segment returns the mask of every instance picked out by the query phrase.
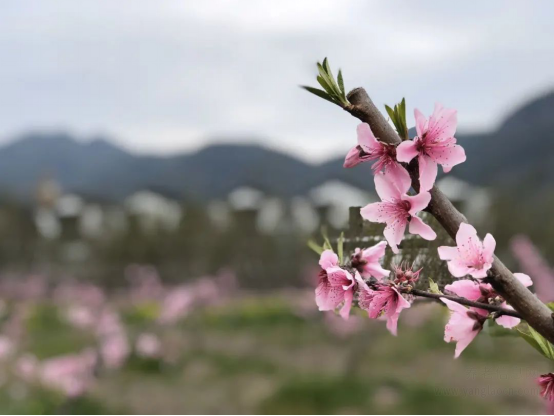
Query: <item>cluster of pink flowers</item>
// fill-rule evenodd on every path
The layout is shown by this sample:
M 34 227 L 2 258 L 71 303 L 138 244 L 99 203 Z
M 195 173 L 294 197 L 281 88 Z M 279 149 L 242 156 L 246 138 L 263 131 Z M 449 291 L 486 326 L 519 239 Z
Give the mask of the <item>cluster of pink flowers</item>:
M 387 327 L 392 334 L 396 336 L 398 319 L 402 310 L 410 307 L 410 303 L 401 293 L 402 288 L 412 285 L 418 280 L 420 270 L 414 272 L 411 267 L 395 267 L 391 277 L 391 271 L 383 269 L 379 261 L 385 254 L 387 242 L 381 242 L 374 246 L 366 249 L 356 249 L 351 258 L 349 266 L 340 266 L 338 256 L 331 250 L 326 250 L 321 254 L 320 261 L 321 270 L 318 285 L 316 289 L 316 303 L 321 311 L 334 310 L 341 305 L 340 314 L 344 319 L 348 318 L 353 302 L 357 301 L 358 306 L 367 312 L 370 318 L 374 319 L 384 316 L 387 320 Z
M 397 146 L 382 143 L 373 133 L 369 125 L 364 122 L 357 127 L 358 144 L 348 152 L 343 167 L 350 168 L 367 161 L 373 161 L 375 189 L 381 201 L 369 204 L 361 209 L 361 216 L 368 221 L 386 224 L 384 234 L 386 241 L 364 250 L 356 249 L 347 264 L 339 265 L 339 257 L 331 250 L 325 250 L 321 255 L 319 281 L 316 291 L 316 302 L 321 311 L 340 309 L 340 316 L 348 318 L 353 302 L 367 312 L 370 318 L 386 317 L 388 330 L 396 336 L 399 316 L 402 310 L 410 307 L 412 298 L 410 294 L 421 270 L 415 272 L 410 268 L 396 267 L 393 273 L 383 268 L 380 263 L 388 244 L 396 255 L 407 228 L 410 234 L 418 235 L 427 240 L 435 240 L 436 234 L 432 228 L 421 220 L 417 213 L 425 210 L 431 201 L 431 192 L 437 176 L 438 165 L 442 165 L 445 173 L 466 160 L 464 149 L 456 143 L 455 135 L 457 120 L 457 111 L 437 105 L 428 120 L 419 110 L 415 110 L 416 137 L 412 140 L 405 140 Z M 509 329 L 519 324 L 521 319 L 500 313 L 501 309 L 513 309 L 491 285 L 485 280 L 493 264 L 496 241 L 490 233 L 480 240 L 474 227 L 463 222 L 457 231 L 455 247 L 438 247 L 438 254 L 441 260 L 447 261 L 449 271 L 454 278 L 464 278 L 444 287 L 451 298 L 439 297 L 452 313 L 445 329 L 445 342 L 456 342 L 455 359 L 479 333 L 487 319 L 494 319 L 497 324 Z M 539 379 L 543 396 L 554 399 L 554 375 L 546 374 Z M 406 166 L 416 157 L 419 176 L 412 189 L 412 180 Z M 492 313 L 485 309 L 477 307 L 465 307 L 462 298 L 475 303 L 498 306 L 497 312 Z M 514 273 L 515 277 L 526 287 L 532 286 L 531 277 L 521 273 Z
M 375 175 L 375 188 L 382 202 L 369 204 L 361 210 L 362 218 L 372 222 L 386 223 L 384 235 L 394 253 L 398 253 L 398 246 L 404 237 L 406 226 L 411 234 L 416 234 L 427 240 L 435 240 L 436 233 L 416 215 L 427 207 L 431 199 L 430 191 L 434 184 L 437 174 L 437 164 L 441 164 L 445 173 L 450 171 L 452 167 L 465 161 L 466 157 L 463 148 L 456 144 L 455 133 L 457 121 L 456 110 L 446 109 L 437 103 L 432 116 L 427 120 L 419 110 L 415 110 L 417 136 L 412 140 L 403 141 L 398 147 L 380 142 L 374 135 L 367 123 L 360 124 L 357 130 L 358 144 L 348 152 L 344 163 L 344 167 L 352 167 L 366 161 L 375 161 L 373 168 Z M 408 163 L 417 156 L 419 167 L 419 194 L 409 195 L 412 183 L 409 173 L 401 163 Z

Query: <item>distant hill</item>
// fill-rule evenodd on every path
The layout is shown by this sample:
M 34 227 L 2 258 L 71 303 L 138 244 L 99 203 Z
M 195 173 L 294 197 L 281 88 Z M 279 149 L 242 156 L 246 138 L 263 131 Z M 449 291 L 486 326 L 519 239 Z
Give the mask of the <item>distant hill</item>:
M 352 169 L 343 169 L 343 155 L 319 165 L 311 165 L 289 155 L 255 145 L 212 145 L 197 152 L 166 157 L 134 155 L 114 145 L 104 138 L 99 138 L 88 143 L 82 143 L 63 133 L 29 133 L 0 148 L 0 190 L 23 200 L 30 200 L 40 178 L 48 176 L 55 178 L 65 190 L 117 201 L 140 189 L 162 189 L 183 199 L 203 201 L 214 198 L 222 198 L 237 186 L 246 185 L 257 187 L 269 193 L 287 198 L 305 193 L 310 188 L 331 179 L 340 179 L 367 190 L 374 190 L 369 165 L 365 164 Z M 523 106 L 508 117 L 497 131 L 481 134 L 457 135 L 460 144 L 465 147 L 468 158 L 467 162 L 454 168 L 451 174 L 472 183 L 485 186 L 525 186 L 526 191 L 537 191 L 549 188 L 554 180 L 554 93 L 550 93 Z

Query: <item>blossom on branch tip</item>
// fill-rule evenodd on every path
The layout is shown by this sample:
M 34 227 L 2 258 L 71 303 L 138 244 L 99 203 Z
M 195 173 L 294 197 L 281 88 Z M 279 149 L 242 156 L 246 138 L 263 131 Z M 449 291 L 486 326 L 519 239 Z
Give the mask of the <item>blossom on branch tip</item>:
M 319 263 L 322 269 L 319 275 L 319 281 L 315 291 L 315 295 L 316 303 L 320 311 L 334 310 L 343 302 L 340 314 L 344 319 L 347 319 L 351 308 L 357 281 L 361 281 L 361 278 L 356 270 L 354 278 L 351 273 L 343 269 L 339 265 L 339 260 L 337 255 L 331 250 L 325 250 L 321 255 Z
M 493 256 L 496 244 L 495 240 L 491 234 L 487 234 L 483 242 L 479 240 L 477 233 L 474 227 L 466 223 L 461 223 L 456 236 L 457 247 L 442 246 L 438 248 L 439 259 L 448 261 L 448 268 L 451 274 L 455 277 L 462 277 L 468 274 L 475 278 L 483 278 L 487 276 L 487 271 L 491 268 L 494 259 Z
M 459 296 L 472 301 L 489 304 L 495 304 L 507 309 L 513 309 L 493 288 L 490 284 L 468 280 L 460 280 L 445 286 L 445 290 Z M 519 318 L 507 315 L 501 315 L 495 319 L 496 323 L 510 330 L 521 322 Z M 525 287 L 532 286 L 532 281 L 530 277 L 522 273 L 514 273 L 514 275 Z M 486 317 L 490 312 L 479 308 L 474 308 L 475 311 Z
M 377 244 L 369 248 L 364 249 L 356 248 L 351 258 L 351 266 L 357 270 L 361 276 L 366 278 L 373 277 L 379 280 L 390 275 L 390 270 L 385 270 L 381 265 L 379 260 L 385 255 L 385 250 L 388 242 L 382 241 Z
M 427 120 L 419 110 L 414 110 L 417 136 L 413 139 L 402 142 L 397 148 L 397 161 L 409 163 L 414 157 L 418 157 L 419 165 L 420 191 L 428 191 L 433 187 L 437 174 L 437 164 L 442 165 L 445 173 L 450 171 L 452 167 L 465 161 L 466 157 L 464 149 L 456 143 L 454 136 L 457 123 L 457 111 L 452 109 L 446 109 L 441 105 L 437 103 L 431 117 Z
M 402 177 L 409 179 L 409 174 L 405 168 L 398 163 L 396 155 L 396 146 L 390 145 L 378 141 L 371 130 L 369 124 L 365 123 L 360 123 L 357 128 L 357 132 L 358 144 L 349 151 L 345 159 L 344 168 L 350 168 L 367 161 L 376 160 L 372 167 L 375 174 L 383 170 L 398 180 Z
M 448 343 L 454 341 L 457 343 L 454 357 L 458 358 L 464 349 L 469 345 L 482 329 L 486 318 L 473 308 L 468 308 L 458 303 L 445 298 L 439 298 L 445 304 L 451 312 L 450 319 L 445 327 L 445 333 L 444 340 Z
M 416 234 L 427 240 L 435 240 L 436 234 L 431 227 L 423 222 L 416 214 L 426 208 L 431 200 L 431 196 L 429 192 L 422 192 L 413 196 L 407 194 L 411 186 L 411 181 L 409 177 L 399 180 L 388 174 L 378 173 L 374 178 L 377 193 L 383 201 L 369 204 L 360 210 L 361 216 L 368 221 L 382 223 L 386 223 L 384 235 L 394 253 L 398 253 L 398 247 L 404 236 L 406 226 L 409 225 L 409 233 Z
M 541 392 L 540 395 L 544 398 L 550 401 L 554 400 L 554 373 L 548 373 L 540 376 L 537 380 L 537 382 L 541 388 Z
M 360 289 L 358 293 L 358 304 L 360 308 L 367 311 L 370 319 L 375 319 L 383 315 L 387 318 L 387 328 L 393 335 L 397 336 L 397 328 L 399 316 L 402 310 L 411 306 L 411 305 L 400 293 L 395 286 L 389 285 L 379 284 L 376 290 L 372 290 L 366 284 L 360 285 Z

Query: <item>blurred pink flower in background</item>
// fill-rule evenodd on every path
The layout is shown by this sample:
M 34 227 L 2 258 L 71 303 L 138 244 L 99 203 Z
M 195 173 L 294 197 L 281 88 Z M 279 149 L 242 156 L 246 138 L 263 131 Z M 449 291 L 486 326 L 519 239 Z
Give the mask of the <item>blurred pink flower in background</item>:
M 143 301 L 147 300 L 158 299 L 163 296 L 164 288 L 160 277 L 156 267 L 149 265 L 144 265 L 132 264 L 127 266 L 124 273 L 127 280 L 131 286 L 130 293 L 131 299 L 135 301 Z
M 88 329 L 93 328 L 97 320 L 94 311 L 89 308 L 85 306 L 79 305 L 69 305 L 64 311 L 63 313 L 65 320 L 75 327 L 81 329 Z
M 69 281 L 64 281 L 56 287 L 53 293 L 54 299 L 60 302 L 71 303 L 71 304 L 76 303 L 81 306 L 86 306 L 94 308 L 100 307 L 106 301 L 106 296 L 101 288 L 91 283 L 85 282 L 80 282 L 71 280 Z
M 0 335 L 0 360 L 6 360 L 14 351 L 15 353 L 15 346 L 13 342 L 8 337 L 4 335 Z
M 40 364 L 38 360 L 35 355 L 29 354 L 23 354 L 16 360 L 14 370 L 16 375 L 23 380 L 27 382 L 31 382 L 35 380 L 38 375 L 39 368 Z
M 186 285 L 182 285 L 175 288 L 166 294 L 162 302 L 160 315 L 158 319 L 160 323 L 168 325 L 172 324 L 185 317 L 192 311 L 194 302 L 194 293 L 192 289 Z
M 536 294 L 541 301 L 546 302 L 554 301 L 554 269 L 550 266 L 530 239 L 530 238 L 524 235 L 518 235 L 511 239 L 510 246 L 513 254 L 519 263 L 524 272 L 533 277 L 534 285 Z
M 138 336 L 135 347 L 137 355 L 144 358 L 159 358 L 162 353 L 162 344 L 159 338 L 155 335 L 151 333 L 143 333 Z
M 63 392 L 69 397 L 76 397 L 84 394 L 94 381 L 94 370 L 97 358 L 93 349 L 88 349 L 78 354 L 61 356 L 49 359 L 42 362 L 40 368 L 40 380 L 43 385 L 48 388 L 55 388 Z
M 102 311 L 100 319 L 96 330 L 100 345 L 100 352 L 103 364 L 108 368 L 113 369 L 121 367 L 129 355 L 131 350 L 125 329 L 122 325 L 119 314 L 107 308 Z

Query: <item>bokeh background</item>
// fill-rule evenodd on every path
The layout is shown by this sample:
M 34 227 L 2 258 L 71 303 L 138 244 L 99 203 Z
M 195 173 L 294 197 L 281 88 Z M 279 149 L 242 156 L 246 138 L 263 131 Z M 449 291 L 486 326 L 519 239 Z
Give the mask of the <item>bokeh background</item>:
M 0 8 L 0 413 L 545 413 L 534 379 L 550 370 L 549 363 L 520 339 L 490 327 L 455 361 L 452 345 L 442 341 L 447 312 L 438 305 L 421 302 L 402 314 L 398 338 L 387 333 L 383 323 L 356 314 L 346 323 L 332 313 L 318 313 L 313 297 L 318 257 L 305 246 L 309 237 L 319 239 L 322 225 L 332 238 L 348 228 L 348 208 L 376 201 L 370 166 L 342 169 L 343 156 L 355 142 L 356 119 L 299 88 L 300 83 L 315 86 L 315 62 L 327 56 L 333 69 L 342 68 L 347 89 L 364 86 L 380 109 L 406 98 L 410 123 L 415 106 L 428 114 L 436 101 L 458 110 L 458 139 L 469 160 L 439 180 L 439 185 L 482 232 L 492 232 L 498 242 L 497 253 L 513 270 L 528 273 L 535 281 L 535 290 L 543 301 L 554 301 L 554 72 L 552 2 L 324 1 L 49 1 L 5 1 Z M 449 279 L 440 265 L 430 266 L 421 273 L 443 284 Z M 417 261 L 416 250 L 404 255 Z

